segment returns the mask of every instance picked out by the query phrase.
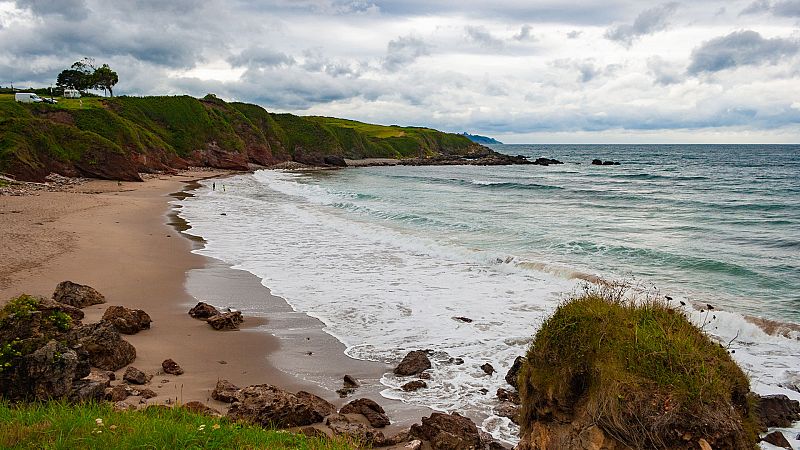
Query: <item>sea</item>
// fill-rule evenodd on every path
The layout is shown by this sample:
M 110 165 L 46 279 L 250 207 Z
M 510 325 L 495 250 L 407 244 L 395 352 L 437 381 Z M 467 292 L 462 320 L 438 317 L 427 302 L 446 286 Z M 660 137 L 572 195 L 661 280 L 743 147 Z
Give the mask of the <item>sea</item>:
M 382 396 L 443 411 L 457 411 L 473 416 L 484 430 L 509 443 L 516 443 L 518 428 L 508 420 L 494 414 L 497 388 L 509 388 L 503 378 L 516 356 L 524 354 L 540 324 L 566 299 L 600 283 L 623 282 L 637 295 L 668 299 L 714 339 L 726 345 L 750 377 L 753 390 L 763 394 L 783 393 L 800 401 L 800 265 L 800 145 L 496 145 L 491 148 L 506 154 L 556 158 L 563 165 L 370 167 L 304 172 L 265 170 L 216 181 L 216 191 L 209 180 L 190 197 L 180 201 L 180 214 L 207 243 L 196 251 L 252 273 L 291 306 L 323 321 L 326 331 L 345 344 L 349 357 L 396 363 L 410 350 L 431 349 L 434 368 L 427 388 L 407 393 L 399 388 L 407 380 L 384 374 Z M 616 161 L 619 165 L 591 165 L 593 159 Z M 479 366 L 489 363 L 498 371 L 488 376 Z

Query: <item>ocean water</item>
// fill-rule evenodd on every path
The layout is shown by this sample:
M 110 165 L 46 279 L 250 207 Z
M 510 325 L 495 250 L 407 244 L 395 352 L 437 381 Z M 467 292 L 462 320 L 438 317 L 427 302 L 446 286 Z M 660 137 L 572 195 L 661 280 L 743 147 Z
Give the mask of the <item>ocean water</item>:
M 508 420 L 492 415 L 497 387 L 507 387 L 503 378 L 515 356 L 523 354 L 538 326 L 564 298 L 582 289 L 587 280 L 622 280 L 685 304 L 688 315 L 714 338 L 731 344 L 736 359 L 750 375 L 754 390 L 761 393 L 783 393 L 800 400 L 800 333 L 784 325 L 781 333 L 768 334 L 745 317 L 754 316 L 789 324 L 800 323 L 800 146 L 722 145 L 650 145 L 504 145 L 492 147 L 506 153 L 557 158 L 566 164 L 549 166 L 512 166 L 374 167 L 304 173 L 261 171 L 224 180 L 212 192 L 210 182 L 182 202 L 181 214 L 208 243 L 200 252 L 251 272 L 295 308 L 321 319 L 354 358 L 393 362 L 414 348 L 435 350 L 433 376 L 428 388 L 409 394 L 398 388 L 405 381 L 387 373 L 382 379 L 384 396 L 447 411 L 467 412 L 498 438 L 514 443 L 517 430 Z M 622 162 L 617 166 L 592 166 L 593 158 Z M 499 371 L 490 377 L 478 367 L 488 361 Z M 713 314 L 699 311 L 708 303 L 716 307 Z M 241 305 L 252 310 L 259 305 Z

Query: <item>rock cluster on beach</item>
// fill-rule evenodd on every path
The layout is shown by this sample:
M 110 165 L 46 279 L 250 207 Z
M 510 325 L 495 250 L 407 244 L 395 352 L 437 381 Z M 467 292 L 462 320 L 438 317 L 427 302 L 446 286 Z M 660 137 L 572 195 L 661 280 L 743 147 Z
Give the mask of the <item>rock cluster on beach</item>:
M 236 311 L 230 310 L 224 313 L 219 311 L 215 307 L 204 302 L 200 302 L 190 309 L 188 313 L 193 318 L 204 320 L 215 330 L 238 330 L 240 325 L 245 321 L 240 311 Z

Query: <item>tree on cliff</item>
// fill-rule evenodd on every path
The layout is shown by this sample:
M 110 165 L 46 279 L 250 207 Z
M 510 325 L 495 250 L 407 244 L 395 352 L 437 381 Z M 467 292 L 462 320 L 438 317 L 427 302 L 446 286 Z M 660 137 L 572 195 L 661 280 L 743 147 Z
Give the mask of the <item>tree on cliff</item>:
M 93 74 L 94 82 L 94 86 L 104 91 L 108 91 L 111 97 L 113 97 L 113 86 L 117 84 L 118 80 L 118 74 L 110 68 L 107 64 L 103 64 L 101 67 L 96 69 Z
M 71 67 L 61 72 L 57 77 L 57 86 L 64 88 L 69 88 L 76 89 L 83 92 L 89 89 L 100 89 L 107 92 L 113 97 L 113 88 L 119 80 L 118 74 L 109 67 L 108 64 L 103 64 L 100 68 L 96 67 L 93 59 L 87 57 L 78 62 L 73 63 Z

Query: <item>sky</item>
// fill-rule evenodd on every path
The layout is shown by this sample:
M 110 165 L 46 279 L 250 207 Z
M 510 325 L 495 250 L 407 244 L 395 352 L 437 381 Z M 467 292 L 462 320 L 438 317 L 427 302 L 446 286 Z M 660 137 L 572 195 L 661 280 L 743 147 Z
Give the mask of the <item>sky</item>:
M 595 0 L 576 2 L 509 0 L 482 1 L 464 0 L 261 0 L 0 0 L 0 86 L 50 86 L 60 71 L 86 56 L 119 72 L 115 95 L 216 95 L 224 99 L 255 103 L 275 112 L 342 117 L 375 123 L 427 126 L 447 131 L 489 135 L 509 143 L 800 143 L 800 0 L 689 1 L 683 2 Z

